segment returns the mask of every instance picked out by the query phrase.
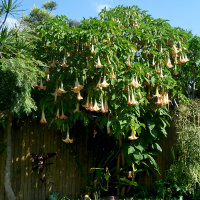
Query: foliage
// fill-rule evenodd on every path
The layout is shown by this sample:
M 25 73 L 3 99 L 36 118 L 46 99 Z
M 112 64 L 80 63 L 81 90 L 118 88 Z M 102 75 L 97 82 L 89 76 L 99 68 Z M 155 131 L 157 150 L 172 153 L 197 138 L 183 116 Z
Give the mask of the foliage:
M 64 131 L 68 128 L 72 128 L 80 119 L 87 126 L 92 123 L 99 127 L 102 132 L 107 132 L 118 140 L 121 138 L 118 144 L 120 149 L 124 154 L 126 162 L 122 162 L 124 156 L 120 156 L 122 167 L 127 170 L 139 171 L 150 168 L 158 170 L 154 157 L 157 151 L 162 151 L 157 142 L 161 135 L 166 135 L 165 129 L 168 123 L 170 116 L 167 108 L 170 102 L 169 97 L 178 99 L 186 92 L 176 77 L 178 69 L 179 72 L 188 60 L 186 52 L 188 33 L 179 28 L 172 28 L 166 21 L 159 19 L 154 19 L 145 12 L 136 7 L 123 7 L 119 6 L 108 11 L 105 9 L 99 14 L 99 18 L 84 19 L 78 27 L 69 27 L 69 21 L 65 16 L 50 18 L 37 28 L 38 35 L 41 39 L 37 41 L 37 51 L 35 51 L 35 57 L 50 65 L 46 68 L 47 80 L 43 79 L 37 87 L 40 90 L 35 90 L 35 100 L 40 99 L 38 103 L 42 109 L 42 123 L 56 124 L 58 128 Z M 69 139 L 69 132 L 67 132 L 67 139 L 62 141 L 70 143 L 74 141 Z M 171 64 L 175 62 L 175 67 Z
M 56 9 L 57 3 L 54 1 L 48 1 L 44 3 L 43 2 L 43 7 L 47 10 L 51 12 L 52 11 Z
M 159 187 L 164 196 L 168 197 L 178 197 L 178 195 L 183 198 L 185 196 L 192 199 L 199 199 L 200 193 L 199 194 L 200 176 L 200 162 L 199 157 L 200 151 L 200 147 L 199 140 L 200 142 L 199 117 L 200 113 L 199 112 L 199 100 L 193 100 L 189 102 L 181 105 L 180 105 L 176 112 L 174 117 L 178 135 L 177 142 L 177 149 L 178 151 L 177 158 L 171 166 L 167 173 L 166 182 L 161 182 L 163 187 Z

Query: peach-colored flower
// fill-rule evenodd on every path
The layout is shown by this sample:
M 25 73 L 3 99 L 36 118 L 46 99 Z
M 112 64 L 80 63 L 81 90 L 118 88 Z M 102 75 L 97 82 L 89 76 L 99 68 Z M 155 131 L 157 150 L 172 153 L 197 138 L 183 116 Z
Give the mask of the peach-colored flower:
M 155 61 L 153 56 L 152 66 L 154 67 L 155 65 Z
M 134 95 L 132 91 L 132 105 L 137 105 L 138 103 L 138 101 L 136 101 Z
M 176 46 L 176 45 L 173 45 L 172 49 L 173 51 L 173 55 L 176 59 L 178 56 L 179 51 Z
M 41 78 L 40 82 L 40 86 L 39 84 L 38 90 L 46 90 L 46 86 L 43 86 L 43 83 Z
M 100 87 L 104 88 L 109 86 L 110 84 L 106 82 L 106 77 L 105 75 L 103 81 L 100 85 Z
M 63 87 L 63 83 L 61 81 L 61 86 L 58 88 L 57 93 L 61 95 L 65 93 L 66 93 L 66 92 Z
M 174 64 L 177 65 L 178 64 L 177 57 L 175 57 Z
M 91 54 L 95 54 L 94 47 L 94 45 L 92 43 Z
M 159 78 L 164 78 L 162 70 L 162 68 L 161 68 L 159 76 L 161 77 Z
M 79 83 L 78 78 L 76 78 L 75 85 L 73 89 L 72 89 L 74 93 L 79 93 L 80 91 L 81 90 L 85 87 Z
M 81 95 L 80 90 L 77 95 L 77 100 L 79 101 L 83 99 L 83 97 Z
M 68 66 L 66 63 L 66 57 L 64 55 L 63 61 L 61 65 L 61 66 L 65 68 L 65 67 L 69 67 Z
M 156 97 L 160 97 L 162 95 L 159 94 L 158 87 L 156 89 L 156 94 L 152 96 Z
M 131 136 L 128 137 L 129 140 L 134 141 L 132 140 L 137 140 L 139 138 L 137 137 L 136 136 L 136 131 L 134 130 L 132 130 Z
M 96 68 L 102 68 L 104 66 L 101 64 L 100 57 L 98 55 L 98 62 L 96 66 Z
M 59 111 L 59 107 L 57 110 L 55 119 L 58 120 L 60 119 Z
M 48 73 L 47 76 L 46 81 L 50 81 L 50 75 Z
M 172 68 L 173 66 L 170 59 L 169 55 L 167 56 L 166 65 L 168 68 Z
M 73 143 L 73 138 L 71 139 L 69 138 L 69 134 L 68 131 L 65 139 L 62 139 L 62 141 L 68 144 L 69 143 Z
M 162 98 L 162 96 L 158 97 L 157 96 L 157 100 L 156 104 L 158 105 L 162 105 L 163 101 Z
M 45 116 L 44 109 L 43 107 L 42 112 L 40 123 L 45 124 L 47 123 Z
M 173 73 L 175 76 L 178 75 L 177 66 L 175 64 L 175 69 Z
M 95 102 L 93 107 L 93 111 L 97 111 L 96 112 L 100 110 L 100 108 L 99 108 L 96 100 L 95 98 Z
M 90 105 L 89 100 L 89 94 L 88 94 L 86 102 L 86 104 L 82 106 L 87 110 L 89 110 Z
M 115 79 L 116 78 L 113 68 L 111 68 L 112 72 L 111 79 Z
M 159 65 L 157 65 L 156 71 L 159 75 L 161 73 Z
M 76 106 L 76 108 L 73 112 L 73 113 L 80 112 L 79 106 L 80 108 L 79 103 L 77 103 Z
M 131 85 L 132 86 L 136 88 L 139 88 L 141 85 L 138 81 L 136 76 L 135 80 L 133 76 L 132 78 Z
M 61 121 L 62 120 L 69 118 L 65 115 L 64 114 L 63 107 L 62 109 L 62 113 L 60 117 Z
M 128 57 L 127 65 L 130 69 L 131 66 L 130 57 Z
M 89 104 L 89 109 L 87 110 L 94 111 L 94 105 L 93 107 L 92 97 L 91 100 Z

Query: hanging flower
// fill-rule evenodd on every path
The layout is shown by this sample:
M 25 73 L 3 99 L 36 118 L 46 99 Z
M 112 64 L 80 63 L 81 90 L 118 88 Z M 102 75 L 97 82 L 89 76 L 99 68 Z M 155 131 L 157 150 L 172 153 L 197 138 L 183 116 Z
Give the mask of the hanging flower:
M 69 143 L 73 143 L 73 139 L 70 139 L 69 136 L 69 126 L 67 124 L 67 134 L 65 139 L 62 139 L 62 141 L 68 144 Z
M 131 136 L 128 137 L 129 140 L 133 141 L 138 139 L 138 137 L 136 137 L 136 131 L 134 130 L 132 130 Z
M 130 56 L 128 56 L 127 66 L 130 68 L 131 67 Z
M 61 65 L 61 66 L 65 68 L 65 67 L 69 67 L 68 66 L 66 63 L 66 57 L 64 55 L 63 61 Z
M 79 103 L 77 103 L 76 106 L 76 108 L 73 112 L 73 113 L 80 112 L 79 106 L 80 108 Z
M 101 64 L 100 57 L 98 55 L 98 62 L 96 66 L 96 68 L 102 68 L 104 66 Z
M 48 73 L 47 76 L 46 80 L 47 82 L 50 81 L 50 75 Z
M 175 69 L 173 73 L 175 76 L 178 75 L 177 66 L 175 64 Z
M 58 94 L 62 95 L 62 94 L 66 93 L 66 92 L 63 87 L 63 83 L 61 81 L 61 86 L 59 87 L 57 91 L 58 93 Z
M 45 116 L 44 110 L 44 106 L 42 109 L 42 113 L 40 123 L 45 124 L 47 123 Z
M 110 84 L 106 82 L 106 77 L 105 75 L 103 81 L 100 85 L 100 87 L 104 88 L 109 86 Z
M 175 57 L 174 64 L 177 65 L 178 64 L 177 57 Z
M 58 120 L 60 119 L 59 111 L 59 107 L 57 110 L 55 119 Z
M 161 73 L 159 65 L 157 65 L 156 71 L 159 75 Z
M 131 105 L 132 104 L 132 100 L 131 99 L 129 87 L 128 88 L 128 105 Z
M 169 56 L 168 54 L 166 62 L 166 66 L 169 68 L 172 68 L 173 66 L 171 63 L 171 61 Z
M 92 43 L 91 54 L 94 55 L 95 54 L 94 47 L 94 45 Z
M 81 95 L 80 90 L 77 95 L 77 100 L 79 101 L 83 99 L 83 97 Z
M 62 113 L 60 117 L 61 120 L 64 120 L 68 118 L 65 114 L 64 116 L 63 105 L 62 108 Z
M 41 78 L 40 83 L 40 84 L 38 88 L 39 92 L 41 90 L 46 90 L 46 86 L 43 86 L 43 83 Z
M 138 101 L 136 101 L 134 95 L 132 91 L 132 105 L 137 105 L 138 103 Z
M 133 76 L 131 83 L 131 87 L 132 85 L 134 88 L 138 88 L 142 85 L 138 82 L 137 78 L 137 76 L 135 80 Z
M 155 61 L 153 56 L 152 67 L 156 66 L 155 65 Z
M 156 104 L 158 105 L 162 105 L 162 96 L 158 97 L 157 96 L 157 100 Z
M 90 105 L 89 100 L 89 94 L 88 94 L 86 102 L 86 104 L 82 106 L 87 110 L 89 110 Z
M 161 77 L 159 78 L 164 78 L 162 70 L 162 68 L 161 68 L 159 76 Z
M 58 94 L 57 90 L 58 91 L 57 87 L 54 93 L 51 94 L 54 96 L 54 104 L 58 103 L 57 102 L 57 96 L 61 96 L 61 94 Z
M 100 108 L 99 108 L 96 100 L 95 98 L 95 102 L 93 107 L 93 111 L 97 111 L 96 112 L 100 110 Z
M 91 100 L 89 104 L 89 109 L 90 111 L 94 111 L 94 105 L 93 107 L 92 97 Z
M 158 87 L 156 89 L 156 94 L 152 96 L 156 97 L 160 97 L 162 95 L 159 94 Z
M 116 78 L 113 68 L 111 68 L 112 72 L 111 79 L 115 79 Z
M 177 45 L 173 45 L 172 49 L 174 58 L 177 58 L 178 56 L 179 51 L 176 46 Z
M 81 90 L 85 87 L 79 83 L 78 78 L 76 78 L 75 85 L 73 89 L 72 89 L 74 93 L 79 93 L 80 91 Z

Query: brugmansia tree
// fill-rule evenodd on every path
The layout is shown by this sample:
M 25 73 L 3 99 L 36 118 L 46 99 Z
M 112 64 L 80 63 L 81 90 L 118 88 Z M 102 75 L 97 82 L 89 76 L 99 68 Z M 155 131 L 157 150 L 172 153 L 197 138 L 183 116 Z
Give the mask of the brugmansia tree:
M 35 53 L 36 58 L 48 64 L 48 66 L 45 71 L 47 78 L 39 80 L 38 84 L 33 85 L 40 91 L 35 93 L 41 107 L 41 123 L 55 123 L 61 131 L 66 131 L 66 138 L 62 141 L 66 143 L 73 143 L 73 137 L 69 130 L 76 125 L 77 121 L 83 121 L 84 125 L 94 124 L 99 127 L 102 131 L 114 136 L 118 142 L 121 152 L 118 156 L 117 161 L 117 171 L 120 172 L 120 167 L 130 171 L 131 183 L 135 186 L 134 178 L 136 172 L 152 167 L 158 171 L 158 167 L 153 157 L 156 151 L 161 151 L 161 147 L 157 143 L 160 137 L 167 134 L 165 129 L 168 124 L 169 118 L 169 106 L 173 99 L 180 100 L 181 96 L 185 92 L 179 82 L 178 74 L 188 60 L 186 51 L 187 47 L 185 43 L 187 42 L 188 34 L 181 29 L 177 28 L 173 28 L 165 21 L 161 19 L 154 19 L 149 15 L 135 6 L 131 7 L 123 7 L 119 6 L 108 11 L 102 10 L 98 18 L 84 19 L 78 27 L 69 27 L 68 20 L 64 17 L 55 17 L 47 21 L 42 25 L 37 28 L 37 32 L 41 39 L 37 43 L 37 50 Z M 121 179 L 126 182 L 129 180 Z

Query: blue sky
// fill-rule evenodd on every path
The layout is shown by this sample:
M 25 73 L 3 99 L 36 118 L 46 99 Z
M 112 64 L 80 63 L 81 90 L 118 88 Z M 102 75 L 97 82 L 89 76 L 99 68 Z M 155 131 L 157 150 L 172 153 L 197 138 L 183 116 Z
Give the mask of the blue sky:
M 57 2 L 58 6 L 56 11 L 54 11 L 54 14 L 62 15 L 66 15 L 69 19 L 80 20 L 84 17 L 86 18 L 99 16 L 98 15 L 99 10 L 105 6 L 110 7 L 114 7 L 118 5 L 127 5 L 125 6 L 138 5 L 141 9 L 149 11 L 147 12 L 155 18 L 167 19 L 172 26 L 178 26 L 186 30 L 190 30 L 196 35 L 200 36 L 200 0 L 67 0 L 54 0 Z M 20 0 L 22 6 L 21 8 L 25 10 L 25 13 L 27 13 L 33 5 L 41 6 L 44 1 L 40 0 Z

